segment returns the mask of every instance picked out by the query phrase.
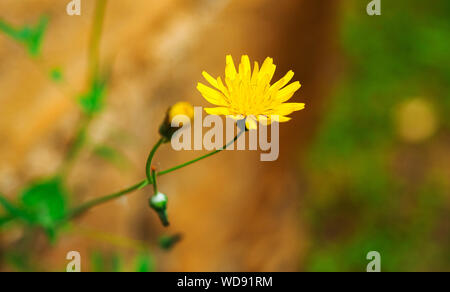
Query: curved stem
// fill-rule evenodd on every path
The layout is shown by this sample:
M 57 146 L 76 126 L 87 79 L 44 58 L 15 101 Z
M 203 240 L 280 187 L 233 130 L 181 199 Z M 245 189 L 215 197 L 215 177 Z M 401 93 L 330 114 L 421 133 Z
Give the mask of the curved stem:
M 71 212 L 70 213 L 68 217 L 70 219 L 75 217 L 96 206 L 121 197 L 141 188 L 149 183 L 145 180 L 144 180 L 128 188 L 113 194 L 102 197 L 91 201 L 82 205 L 75 209 Z
M 241 131 L 233 140 L 229 142 L 221 148 L 217 150 L 216 150 L 192 160 L 169 169 L 159 172 L 156 174 L 159 176 L 166 174 L 185 167 L 192 164 L 207 158 L 216 154 L 224 150 L 230 146 L 235 142 L 237 141 L 237 139 L 246 131 Z
M 149 183 L 153 182 L 152 181 L 152 175 L 151 166 L 153 158 L 155 154 L 159 147 L 163 144 L 164 140 L 164 138 L 160 138 L 160 140 L 155 144 L 150 153 L 147 160 L 146 165 L 146 176 Z
M 96 199 L 95 199 L 80 206 L 71 212 L 68 217 L 69 219 L 75 217 L 96 206 L 115 199 L 119 198 L 128 194 L 132 192 L 143 188 L 153 183 L 151 167 L 151 162 L 157 150 L 164 140 L 162 137 L 155 145 L 150 153 L 149 157 L 147 161 L 147 179 L 119 192 Z M 152 172 L 156 176 L 161 176 L 182 168 L 209 157 L 214 155 L 224 150 L 233 144 L 245 131 L 241 131 L 234 139 L 219 149 L 202 156 L 195 159 L 171 168 L 164 171 L 158 172 Z
M 152 170 L 152 182 L 153 186 L 154 194 L 157 194 L 158 192 L 157 184 L 156 175 L 156 171 L 154 170 Z
M 119 247 L 130 248 L 137 251 L 144 251 L 148 249 L 148 243 L 141 241 L 117 235 L 99 231 L 79 226 L 74 226 L 71 228 L 71 232 L 78 234 L 93 240 L 110 244 Z

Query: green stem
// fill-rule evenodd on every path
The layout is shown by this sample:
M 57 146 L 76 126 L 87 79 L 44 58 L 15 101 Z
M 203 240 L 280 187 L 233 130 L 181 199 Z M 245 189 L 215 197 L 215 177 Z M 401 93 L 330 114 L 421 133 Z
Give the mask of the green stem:
M 86 139 L 88 128 L 92 119 L 92 116 L 84 116 L 79 123 L 78 129 L 75 137 L 67 153 L 64 161 L 62 167 L 61 165 L 60 173 L 66 176 L 71 168 L 74 162 L 80 153 L 81 150 L 86 143 Z
M 89 61 L 88 73 L 89 77 L 88 82 L 90 86 L 95 83 L 98 78 L 100 63 L 100 44 L 107 0 L 97 0 L 95 10 L 91 37 L 89 47 Z M 74 140 L 71 146 L 61 169 L 61 174 L 67 175 L 70 169 L 81 150 L 85 145 L 87 133 L 90 125 L 94 117 L 90 114 L 89 115 L 85 115 L 79 123 L 79 127 Z
M 100 43 L 102 32 L 107 1 L 108 0 L 97 0 L 94 15 L 94 19 L 93 28 L 91 36 L 89 51 L 89 65 L 90 81 L 96 80 L 98 76 L 100 63 Z
M 113 194 L 109 195 L 96 199 L 93 200 L 80 206 L 72 211 L 69 215 L 69 219 L 76 217 L 80 215 L 86 211 L 96 206 L 110 201 L 119 198 L 132 192 L 139 189 L 148 184 L 149 183 L 145 180 L 144 180 L 128 188 Z
M 158 192 L 157 182 L 156 177 L 156 171 L 154 170 L 152 170 L 152 182 L 153 186 L 154 194 L 157 194 Z
M 187 162 L 174 167 L 157 173 L 158 176 L 164 175 L 168 173 L 172 172 L 185 167 L 202 160 L 221 152 L 230 146 L 235 142 L 237 141 L 237 139 L 246 131 L 241 131 L 234 139 L 225 145 L 221 148 L 202 156 Z
M 71 212 L 69 218 L 75 217 L 96 206 L 115 199 L 119 198 L 137 190 L 141 189 L 153 183 L 151 168 L 151 162 L 159 146 L 163 143 L 164 139 L 162 138 L 155 145 L 150 153 L 149 157 L 147 161 L 147 179 L 136 184 L 128 188 L 117 193 L 105 196 L 91 201 L 82 205 Z M 214 155 L 224 150 L 233 144 L 245 131 L 241 131 L 234 139 L 219 149 L 195 159 L 185 163 L 179 165 L 161 172 L 154 172 L 154 176 L 161 176 L 172 172 L 185 167 L 199 161 Z
M 152 171 L 151 169 L 152 165 L 152 161 L 156 152 L 160 146 L 164 143 L 164 138 L 160 138 L 160 140 L 155 144 L 150 153 L 147 160 L 146 165 L 146 176 L 149 183 L 152 182 Z

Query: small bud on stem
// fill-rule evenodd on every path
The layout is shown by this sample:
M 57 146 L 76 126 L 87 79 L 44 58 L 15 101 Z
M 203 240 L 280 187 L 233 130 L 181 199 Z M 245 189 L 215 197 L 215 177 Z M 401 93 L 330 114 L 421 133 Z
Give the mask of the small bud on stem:
M 151 197 L 149 201 L 149 204 L 152 209 L 156 211 L 162 223 L 165 227 L 169 226 L 169 223 L 167 213 L 167 205 L 168 199 L 166 195 L 159 192 L 158 193 Z
M 187 117 L 190 123 L 194 117 L 194 111 L 193 107 L 190 103 L 186 102 L 179 102 L 170 107 L 167 112 L 163 122 L 160 127 L 159 130 L 160 135 L 164 138 L 165 143 L 169 142 L 176 131 L 183 125 L 183 121 L 178 119 L 181 117 Z M 172 127 L 172 121 L 180 123 L 180 127 Z

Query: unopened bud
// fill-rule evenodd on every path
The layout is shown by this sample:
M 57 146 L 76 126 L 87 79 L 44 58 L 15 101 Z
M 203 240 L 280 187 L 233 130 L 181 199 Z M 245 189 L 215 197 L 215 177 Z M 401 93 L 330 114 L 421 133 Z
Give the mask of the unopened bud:
M 193 120 L 194 116 L 194 108 L 190 103 L 186 102 L 178 102 L 171 107 L 167 112 L 164 120 L 160 127 L 159 131 L 160 135 L 165 138 L 166 142 L 170 141 L 173 135 L 176 131 L 182 127 L 187 126 L 186 123 L 190 124 Z M 172 123 L 179 125 L 172 128 Z
M 151 197 L 149 203 L 150 207 L 157 212 L 158 215 L 161 221 L 164 226 L 168 226 L 169 224 L 167 213 L 167 205 L 168 199 L 166 195 L 162 193 L 158 192 L 158 193 Z

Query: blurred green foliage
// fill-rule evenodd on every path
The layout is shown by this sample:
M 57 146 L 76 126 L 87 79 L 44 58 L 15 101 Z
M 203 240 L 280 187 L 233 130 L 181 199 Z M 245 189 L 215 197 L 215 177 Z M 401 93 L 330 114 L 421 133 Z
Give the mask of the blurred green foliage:
M 151 254 L 147 253 L 141 253 L 136 257 L 135 262 L 135 272 L 151 272 L 155 271 L 155 262 Z
M 40 267 L 35 263 L 32 248 L 41 230 L 44 230 L 50 241 L 55 242 L 59 230 L 64 231 L 72 227 L 66 222 L 71 213 L 69 206 L 69 193 L 66 188 L 65 181 L 70 167 L 88 138 L 88 129 L 94 115 L 100 113 L 104 107 L 107 86 L 105 77 L 99 75 L 99 55 L 97 50 L 101 37 L 101 27 L 106 6 L 106 0 L 97 0 L 96 4 L 98 9 L 94 17 L 94 29 L 91 46 L 91 58 L 89 59 L 90 73 L 88 91 L 78 97 L 78 101 L 81 109 L 84 114 L 80 122 L 79 128 L 71 144 L 61 169 L 52 177 L 29 183 L 18 196 L 18 202 L 11 202 L 0 193 L 0 206 L 3 210 L 0 214 L 0 227 L 2 232 L 14 226 L 14 222 L 20 221 L 23 233 L 20 239 L 6 249 L 0 249 L 0 265 L 4 264 L 16 271 L 29 271 L 48 270 L 48 267 Z M 101 272 L 116 272 L 125 271 L 150 272 L 155 270 L 155 262 L 152 254 L 145 250 L 137 253 L 128 267 L 125 267 L 122 255 L 118 253 L 107 254 L 95 251 L 91 256 L 91 270 Z M 16 41 L 24 45 L 31 57 L 38 57 L 41 52 L 42 44 L 49 20 L 43 15 L 35 26 L 25 26 L 17 28 L 0 18 L 0 31 Z M 105 145 L 99 145 L 93 149 L 93 154 L 120 167 L 126 167 L 128 162 L 125 156 L 113 148 Z M 49 72 L 49 79 L 56 83 L 61 83 L 65 77 L 60 67 L 54 67 Z M 68 227 L 62 230 L 61 227 Z
M 57 83 L 63 81 L 64 77 L 63 73 L 61 69 L 62 68 L 57 67 L 55 68 L 53 68 L 50 72 L 50 79 Z
M 158 240 L 159 244 L 160 247 L 164 250 L 170 250 L 178 243 L 182 240 L 182 235 L 180 234 L 177 234 L 173 235 L 168 235 L 160 236 Z
M 326 111 L 318 136 L 312 147 L 307 165 L 308 178 L 310 189 L 302 207 L 306 221 L 311 223 L 312 240 L 310 252 L 305 264 L 305 269 L 311 271 L 365 271 L 367 263 L 366 256 L 369 251 L 380 251 L 382 271 L 419 271 L 450 270 L 450 247 L 447 218 L 449 193 L 441 179 L 423 165 L 413 164 L 415 168 L 421 168 L 424 174 L 418 179 L 411 179 L 395 170 L 393 158 L 407 146 L 422 151 L 433 141 L 425 141 L 420 145 L 406 145 L 397 137 L 393 115 L 395 109 L 401 102 L 417 96 L 424 97 L 437 107 L 439 117 L 450 117 L 450 37 L 450 1 L 444 0 L 425 2 L 418 0 L 383 1 L 381 16 L 368 16 L 365 12 L 366 1 L 346 1 L 341 30 L 341 43 L 348 61 L 348 70 Z M 440 119 L 440 132 L 449 132 L 450 118 Z
M 22 43 L 27 49 L 30 56 L 35 57 L 39 55 L 41 51 L 42 42 L 44 37 L 45 32 L 48 24 L 48 17 L 42 16 L 39 21 L 35 26 L 28 26 L 28 25 L 18 28 L 16 28 L 10 24 L 0 19 L 0 31 L 4 33 L 10 37 L 18 42 Z
M 92 115 L 98 113 L 103 109 L 104 105 L 104 98 L 106 94 L 106 82 L 99 78 L 95 78 L 91 83 L 90 87 L 87 93 L 80 96 L 79 101 L 80 106 L 84 113 L 88 115 Z
M 20 196 L 20 203 L 16 205 L 10 202 L 4 197 L 0 195 L 0 203 L 11 216 L 19 219 L 31 226 L 37 226 L 43 228 L 51 240 L 55 239 L 57 226 L 60 224 L 67 214 L 67 203 L 68 193 L 66 190 L 60 177 L 54 177 L 52 178 L 33 183 L 26 187 L 22 192 Z
M 115 253 L 109 255 L 101 253 L 100 251 L 97 251 L 91 254 L 91 271 L 94 272 L 120 272 L 122 269 L 122 260 L 119 254 Z
M 91 262 L 91 272 L 154 272 L 155 268 L 153 256 L 149 253 L 143 251 L 134 256 L 130 264 L 126 266 L 126 261 L 123 256 L 119 253 L 114 252 L 112 253 L 108 253 L 96 251 L 91 254 L 90 258 Z
M 66 190 L 62 180 L 60 177 L 54 177 L 49 179 L 34 183 L 26 188 L 22 193 L 21 198 L 24 210 L 28 215 L 28 219 L 29 223 L 43 227 L 46 231 L 50 238 L 54 238 L 57 226 L 66 217 L 68 192 Z

